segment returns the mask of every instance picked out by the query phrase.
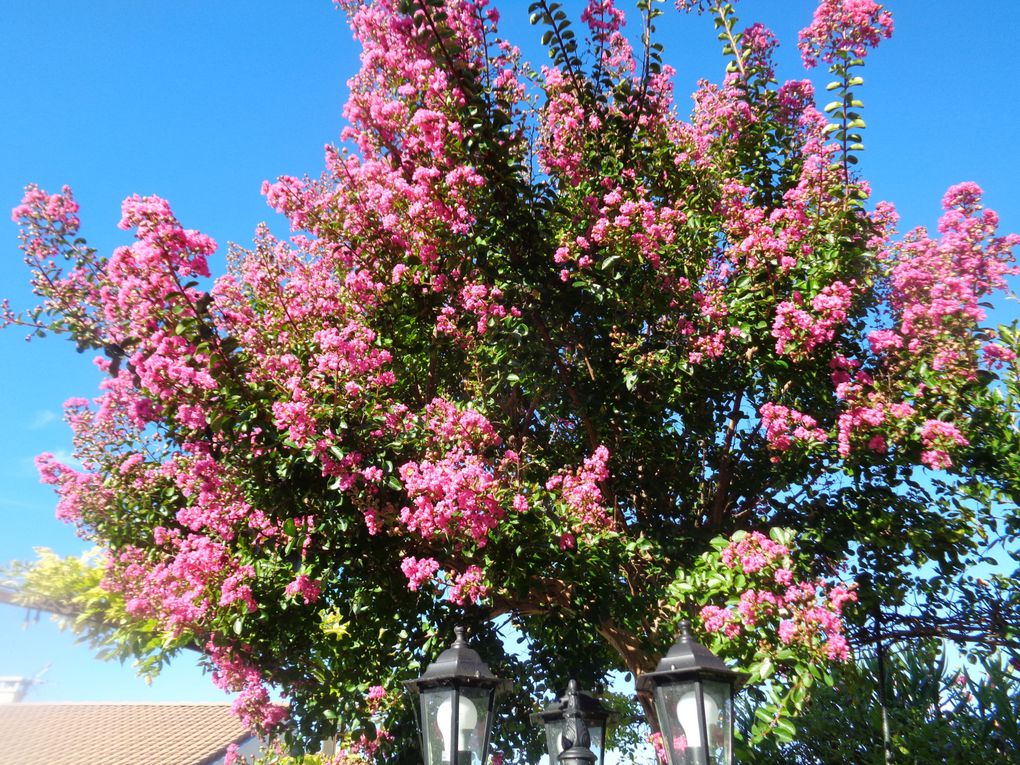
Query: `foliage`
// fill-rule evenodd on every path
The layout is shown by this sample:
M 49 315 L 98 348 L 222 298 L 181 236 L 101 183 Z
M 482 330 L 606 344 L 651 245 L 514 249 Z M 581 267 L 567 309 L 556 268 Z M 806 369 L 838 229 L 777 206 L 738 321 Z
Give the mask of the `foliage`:
M 943 648 L 935 641 L 904 643 L 886 654 L 886 703 L 892 763 L 948 763 L 954 765 L 1008 765 L 1020 758 L 1020 678 L 1015 657 L 1011 666 L 1000 654 L 982 661 L 974 674 L 951 670 Z M 741 762 L 756 763 L 784 762 L 793 765 L 883 765 L 886 761 L 883 741 L 880 682 L 876 656 L 873 651 L 864 661 L 839 667 L 832 687 L 822 687 L 812 698 L 798 721 L 797 741 L 782 745 L 772 740 L 762 742 L 751 752 L 746 752 Z
M 132 660 L 137 671 L 147 679 L 151 679 L 183 648 L 189 647 L 186 641 L 166 631 L 153 619 L 144 620 L 128 613 L 121 593 L 102 588 L 104 555 L 96 549 L 79 557 L 62 558 L 47 548 L 36 548 L 37 559 L 31 563 L 15 563 L 3 571 L 0 586 L 11 593 L 10 602 L 33 610 L 50 612 L 61 628 L 70 630 L 97 651 L 97 656 L 103 659 Z
M 641 0 L 637 48 L 612 0 L 587 2 L 580 36 L 559 3 L 531 3 L 552 63 L 536 73 L 498 33 L 498 15 L 486 0 L 339 0 L 364 54 L 344 113 L 348 122 L 319 179 L 284 177 L 263 186 L 267 202 L 292 224 L 289 239 L 260 226 L 251 248 L 232 247 L 224 273 L 212 279 L 213 240 L 181 224 L 160 197 L 127 198 L 120 226 L 135 240 L 105 257 L 86 246 L 72 194 L 31 188 L 15 212 L 40 306 L 6 321 L 70 336 L 108 374 L 98 398 L 66 403 L 80 469 L 41 455 L 40 474 L 59 493 L 58 514 L 107 551 L 101 588 L 125 603 L 116 634 L 156 629 L 169 645 L 199 645 L 245 722 L 267 730 L 282 725 L 296 747 L 340 735 L 347 757 L 410 758 L 411 721 L 397 689 L 448 643 L 454 622 L 469 622 L 478 651 L 517 688 L 504 703 L 499 746 L 525 760 L 541 745 L 524 721 L 537 696 L 561 690 L 570 674 L 592 688 L 617 671 L 646 672 L 672 641 L 679 618 L 691 615 L 701 636 L 767 689 L 752 736 L 792 737 L 791 717 L 848 652 L 844 618 L 857 641 L 874 640 L 865 619 L 910 612 L 917 597 L 928 598 L 910 629 L 941 631 L 939 602 L 994 540 L 1011 553 L 1017 529 L 1017 336 L 986 326 L 985 302 L 1004 288 L 1018 236 L 1002 234 L 973 182 L 949 188 L 936 237 L 919 228 L 897 239 L 893 206 L 869 201 L 869 185 L 852 169 L 861 152 L 860 69 L 869 50 L 892 32 L 891 16 L 873 0 L 823 0 L 800 40 L 807 64 L 828 63 L 838 98 L 824 116 L 808 80 L 777 81 L 772 61 L 776 38 L 760 23 L 740 30 L 732 3 L 678 1 L 711 13 L 727 63 L 721 84 L 701 83 L 690 120 L 680 118 L 656 33 L 662 4 Z M 954 638 L 1015 642 L 1017 615 L 1008 610 Z M 270 683 L 288 696 L 289 714 L 270 703 Z M 923 585 L 917 570 L 937 570 L 934 585 Z

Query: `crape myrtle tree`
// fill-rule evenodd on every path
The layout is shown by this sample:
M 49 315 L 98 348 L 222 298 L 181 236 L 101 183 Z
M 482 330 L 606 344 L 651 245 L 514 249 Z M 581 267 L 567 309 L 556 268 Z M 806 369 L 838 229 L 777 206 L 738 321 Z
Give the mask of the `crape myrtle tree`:
M 72 193 L 30 188 L 15 212 L 40 306 L 5 321 L 68 335 L 107 374 L 98 397 L 66 402 L 78 466 L 40 456 L 40 474 L 59 494 L 57 513 L 105 551 L 105 571 L 86 601 L 108 598 L 118 616 L 111 639 L 155 661 L 186 645 L 203 650 L 216 683 L 235 692 L 242 720 L 301 745 L 339 734 L 347 758 L 412 758 L 410 713 L 399 687 L 451 640 L 453 623 L 468 624 L 478 651 L 516 686 L 504 703 L 496 744 L 515 759 L 533 755 L 540 738 L 522 722 L 539 694 L 562 687 L 570 674 L 589 686 L 651 669 L 688 616 L 702 639 L 764 689 L 752 735 L 792 736 L 791 717 L 856 641 L 863 644 L 910 632 L 1015 645 L 1014 579 L 986 583 L 1008 600 L 991 615 L 967 571 L 992 541 L 1008 547 L 1017 530 L 1016 335 L 987 327 L 984 302 L 1004 288 L 1018 236 L 1003 235 L 973 182 L 948 189 L 937 235 L 918 229 L 899 237 L 893 205 L 873 202 L 856 166 L 862 148 L 861 69 L 866 54 L 893 31 L 890 13 L 871 0 L 823 0 L 799 40 L 806 66 L 826 65 L 835 77 L 824 109 L 807 79 L 779 83 L 772 64 L 776 38 L 763 25 L 741 26 L 731 3 L 639 0 L 630 27 L 612 0 L 590 0 L 575 24 L 555 2 L 530 5 L 552 61 L 535 72 L 498 33 L 498 13 L 487 0 L 338 0 L 363 51 L 345 110 L 346 124 L 320 178 L 282 177 L 262 189 L 270 206 L 290 219 L 289 238 L 259 227 L 251 247 L 232 246 L 213 280 L 214 241 L 178 221 L 165 200 L 152 196 L 125 199 L 121 227 L 135 239 L 106 257 L 85 245 Z M 681 115 L 655 33 L 662 14 L 694 11 L 713 21 L 727 62 L 721 82 L 699 84 L 690 118 Z M 270 686 L 280 689 L 290 708 L 270 704 Z

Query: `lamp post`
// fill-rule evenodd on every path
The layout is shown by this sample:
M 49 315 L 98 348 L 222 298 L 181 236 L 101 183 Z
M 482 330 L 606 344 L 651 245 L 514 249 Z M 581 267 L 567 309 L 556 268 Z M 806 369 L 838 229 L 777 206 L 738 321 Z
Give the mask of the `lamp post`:
M 495 695 L 508 682 L 493 675 L 477 653 L 466 643 L 463 627 L 455 627 L 455 642 L 426 668 L 422 676 L 405 682 L 405 688 L 418 699 L 417 714 L 425 765 L 486 765 L 493 720 L 493 706 Z
M 550 765 L 556 765 L 564 748 L 563 739 L 569 713 L 579 715 L 589 733 L 590 741 L 586 746 L 594 752 L 596 757 L 596 765 L 603 765 L 605 754 L 605 735 L 609 712 L 593 695 L 580 690 L 577 681 L 571 678 L 565 694 L 542 711 L 531 715 L 532 721 L 545 727 Z
M 745 676 L 728 668 L 717 656 L 693 639 L 690 633 L 690 621 L 681 622 L 681 635 L 653 672 L 645 673 L 638 678 L 638 689 L 652 692 L 664 747 L 672 765 L 733 765 L 733 720 L 732 703 L 735 689 L 745 681 Z

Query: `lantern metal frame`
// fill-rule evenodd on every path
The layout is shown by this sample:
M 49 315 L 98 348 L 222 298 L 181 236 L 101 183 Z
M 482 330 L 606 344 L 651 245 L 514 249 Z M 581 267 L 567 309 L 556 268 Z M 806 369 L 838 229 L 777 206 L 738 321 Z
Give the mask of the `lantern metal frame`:
M 547 748 L 550 764 L 555 765 L 564 749 L 562 742 L 562 735 L 569 714 L 578 714 L 583 721 L 591 739 L 588 747 L 594 746 L 596 753 L 596 765 L 603 765 L 605 757 L 605 742 L 608 722 L 611 716 L 609 710 L 593 695 L 581 690 L 576 680 L 570 679 L 565 694 L 541 711 L 530 714 L 532 722 L 543 726 L 546 732 Z
M 476 651 L 470 648 L 466 640 L 464 627 L 458 625 L 455 629 L 455 641 L 428 666 L 420 677 L 404 681 L 404 685 L 415 701 L 415 714 L 418 725 L 424 763 L 428 765 L 486 765 L 494 719 L 495 696 L 509 685 L 509 681 L 496 677 Z M 461 749 L 459 721 L 462 700 L 477 707 L 475 695 L 487 693 L 482 741 L 478 749 L 479 763 L 470 762 L 470 750 Z M 437 720 L 429 719 L 426 698 L 439 690 L 451 693 L 447 703 L 451 704 L 449 730 L 442 731 Z M 433 746 L 430 732 L 437 729 L 449 748 L 450 761 L 433 757 Z
M 636 688 L 641 692 L 652 692 L 659 721 L 659 727 L 664 739 L 663 744 L 672 765 L 733 765 L 733 699 L 737 690 L 745 683 L 749 676 L 731 669 L 718 657 L 692 637 L 688 619 L 681 622 L 681 635 L 654 671 L 639 675 Z M 688 729 L 671 708 L 665 696 L 669 691 L 686 685 L 692 685 L 696 702 L 698 733 L 697 741 L 703 743 L 693 755 L 690 750 L 680 751 L 667 737 L 672 735 L 672 721 L 668 718 L 670 713 L 684 730 Z M 727 690 L 728 715 L 722 757 L 710 756 L 709 737 L 709 724 L 706 719 L 705 682 L 723 684 Z
M 556 761 L 550 759 L 550 765 L 595 765 L 598 757 L 590 748 L 591 742 L 590 733 L 583 713 L 581 709 L 581 696 L 577 689 L 576 682 L 571 681 L 562 713 L 563 724 L 559 752 Z M 571 693 L 572 688 L 575 692 Z

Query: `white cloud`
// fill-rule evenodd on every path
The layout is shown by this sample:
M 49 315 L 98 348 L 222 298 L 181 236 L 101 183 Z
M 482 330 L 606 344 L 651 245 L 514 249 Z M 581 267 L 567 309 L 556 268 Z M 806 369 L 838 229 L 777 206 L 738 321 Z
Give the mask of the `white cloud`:
M 57 414 L 54 411 L 46 409 L 37 411 L 28 426 L 28 430 L 39 430 L 58 420 Z

